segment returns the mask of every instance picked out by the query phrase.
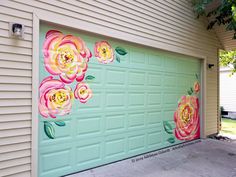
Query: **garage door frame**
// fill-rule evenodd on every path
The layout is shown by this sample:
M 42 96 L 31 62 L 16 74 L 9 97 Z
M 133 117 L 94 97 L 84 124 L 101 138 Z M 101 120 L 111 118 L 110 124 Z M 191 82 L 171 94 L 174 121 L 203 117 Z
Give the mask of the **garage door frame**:
M 54 24 L 69 28 L 73 28 L 77 30 L 80 30 L 93 33 L 95 34 L 107 36 L 121 40 L 134 43 L 140 44 L 145 46 L 176 53 L 193 57 L 197 58 L 201 60 L 201 96 L 200 105 L 202 105 L 200 109 L 200 116 L 201 138 L 205 138 L 205 123 L 206 111 L 205 113 L 206 107 L 206 73 L 207 57 L 202 55 L 197 54 L 193 52 L 180 51 L 177 47 L 168 48 L 163 44 L 156 47 L 153 41 L 149 40 L 144 40 L 143 38 L 139 37 L 123 32 L 111 31 L 107 32 L 102 26 L 99 31 L 97 25 L 89 23 L 90 22 L 79 21 L 72 18 L 63 16 L 58 14 L 56 15 L 49 12 L 45 13 L 45 11 L 39 9 L 35 9 L 33 15 L 33 48 L 32 71 L 32 135 L 31 158 L 31 170 L 32 168 L 31 177 L 38 177 L 38 103 L 39 69 L 39 34 L 40 22 L 45 22 Z M 57 20 L 60 19 L 60 21 Z

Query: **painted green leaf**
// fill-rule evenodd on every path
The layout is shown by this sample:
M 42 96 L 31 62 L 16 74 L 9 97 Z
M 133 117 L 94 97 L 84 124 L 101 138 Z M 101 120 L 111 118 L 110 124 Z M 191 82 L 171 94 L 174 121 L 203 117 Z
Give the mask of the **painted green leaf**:
M 198 74 L 195 74 L 197 81 L 199 77 L 198 78 Z
M 167 141 L 172 144 L 175 143 L 175 138 L 173 136 L 169 138 L 168 137 Z
M 192 87 L 191 86 L 190 91 L 193 93 L 194 92 Z
M 124 48 L 120 47 L 116 47 L 115 50 L 119 55 L 126 55 L 127 53 L 127 52 Z
M 55 130 L 53 126 L 50 122 L 44 121 L 44 131 L 45 133 L 50 139 L 54 139 L 55 137 Z
M 54 122 L 57 126 L 65 126 L 66 125 L 64 121 L 58 121 Z
M 173 134 L 173 129 L 171 125 L 168 121 L 163 121 L 164 130 L 169 134 Z
M 89 75 L 85 77 L 85 80 L 94 80 L 96 78 L 94 76 L 90 75 Z
M 116 57 L 116 61 L 120 63 L 120 58 L 117 54 Z
M 193 92 L 190 90 L 186 91 L 188 92 L 188 95 L 192 95 Z

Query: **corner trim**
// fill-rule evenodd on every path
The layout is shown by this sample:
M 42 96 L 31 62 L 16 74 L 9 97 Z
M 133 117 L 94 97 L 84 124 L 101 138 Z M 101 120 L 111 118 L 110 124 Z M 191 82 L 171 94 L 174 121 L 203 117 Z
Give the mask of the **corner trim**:
M 38 175 L 38 93 L 39 73 L 39 27 L 39 23 L 40 21 L 37 15 L 38 14 L 33 13 L 33 49 L 32 68 L 32 126 L 31 133 L 32 131 L 31 142 L 31 176 L 33 177 L 37 177 Z

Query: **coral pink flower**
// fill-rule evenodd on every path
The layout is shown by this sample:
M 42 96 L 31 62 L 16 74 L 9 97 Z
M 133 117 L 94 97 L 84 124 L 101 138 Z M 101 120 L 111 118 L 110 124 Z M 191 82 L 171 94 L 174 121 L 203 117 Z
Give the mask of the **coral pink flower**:
M 72 83 L 75 79 L 78 81 L 82 81 L 84 78 L 85 73 L 87 69 L 87 63 L 92 56 L 91 52 L 90 51 L 86 46 L 84 41 L 78 37 L 77 37 L 70 35 L 65 35 L 59 31 L 53 30 L 51 30 L 47 32 L 45 40 L 43 46 L 44 61 L 45 67 L 48 72 L 53 75 L 59 75 L 62 81 L 66 83 Z
M 106 41 L 99 41 L 101 42 L 97 42 L 95 43 L 94 52 L 95 56 L 101 64 L 102 63 L 106 64 L 112 62 L 114 59 L 114 53 L 112 48 L 110 44 Z
M 199 82 L 195 82 L 194 85 L 194 92 L 197 93 L 200 91 L 200 86 Z
M 178 108 L 174 114 L 174 119 L 176 126 L 175 131 L 175 135 L 177 139 L 182 140 L 192 140 L 200 137 L 200 133 L 199 116 L 199 105 L 198 98 L 195 96 L 191 96 L 187 95 L 189 96 L 182 96 L 182 97 L 178 105 Z
M 92 91 L 89 87 L 88 84 L 87 84 L 83 82 L 82 82 L 78 84 L 77 85 L 74 92 L 75 98 L 80 100 L 81 103 L 86 103 L 88 100 L 89 99 L 92 97 Z
M 73 92 L 71 88 L 66 86 L 65 85 L 61 80 L 54 79 L 52 78 L 54 77 L 50 76 L 44 79 L 41 83 L 39 87 L 39 112 L 42 116 L 46 118 L 50 117 L 55 119 L 57 115 L 64 115 L 70 113 L 72 106 L 72 102 L 74 98 Z

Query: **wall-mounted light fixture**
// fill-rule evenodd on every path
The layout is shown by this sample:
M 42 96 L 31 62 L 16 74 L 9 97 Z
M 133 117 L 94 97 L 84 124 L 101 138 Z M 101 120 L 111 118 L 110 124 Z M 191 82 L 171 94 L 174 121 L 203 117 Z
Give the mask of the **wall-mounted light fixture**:
M 210 63 L 207 64 L 207 65 L 209 69 L 212 69 L 214 66 L 214 64 Z
M 24 38 L 24 25 L 19 23 L 10 23 L 9 26 L 9 32 L 11 37 L 20 38 Z

